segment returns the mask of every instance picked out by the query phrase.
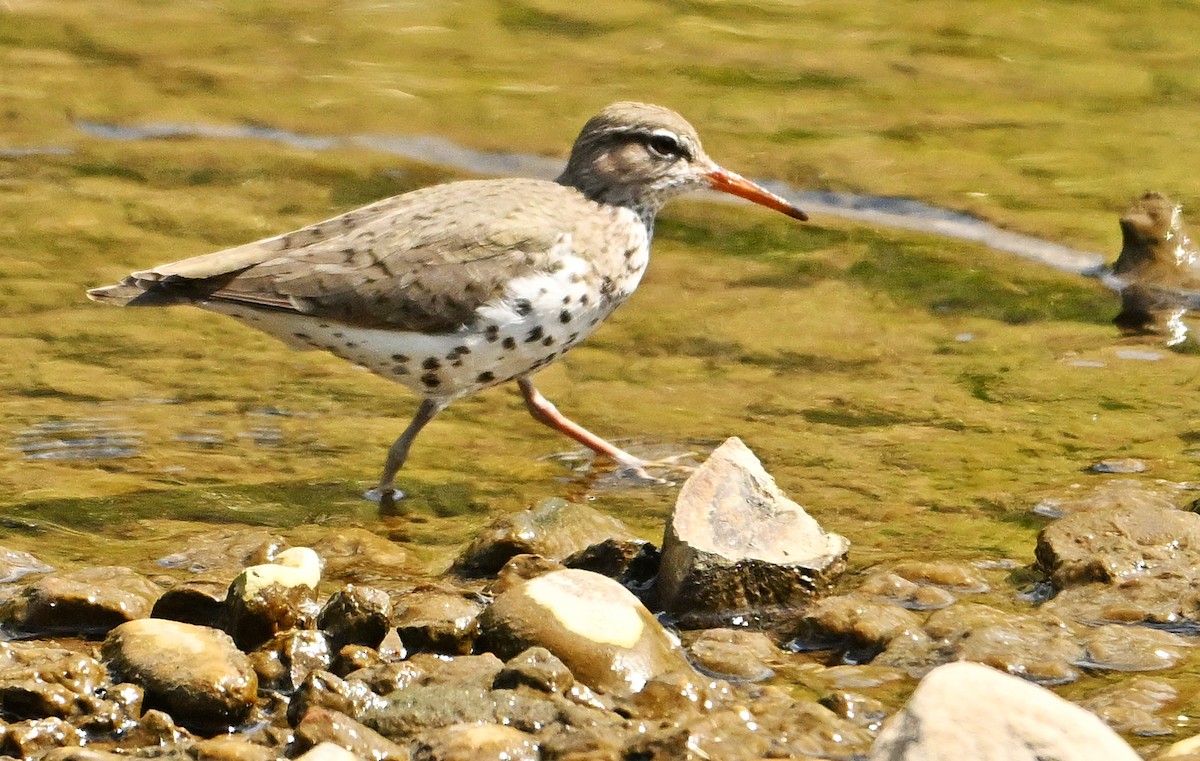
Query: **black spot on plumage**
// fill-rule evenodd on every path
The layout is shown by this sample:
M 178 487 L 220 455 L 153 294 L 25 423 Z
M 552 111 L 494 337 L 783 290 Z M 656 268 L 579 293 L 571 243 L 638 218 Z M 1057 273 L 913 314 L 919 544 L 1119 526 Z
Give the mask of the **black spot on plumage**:
M 555 343 L 555 339 L 551 336 L 546 336 L 542 341 L 542 345 L 549 347 Z
M 503 340 L 502 344 L 505 349 L 511 350 L 516 348 L 516 341 L 512 336 L 508 336 Z
M 480 373 L 477 377 L 477 382 L 482 383 L 487 383 L 492 382 L 495 378 L 494 373 L 488 371 Z
M 436 373 L 430 372 L 422 375 L 420 379 L 423 385 L 430 388 L 438 387 L 442 382 Z
M 392 367 L 392 373 L 398 375 L 405 375 L 409 374 L 409 368 L 405 365 L 399 364 Z
M 571 333 L 567 340 L 568 343 L 573 343 L 577 340 L 579 336 L 579 332 Z
M 572 318 L 572 316 L 570 312 L 566 310 L 562 310 L 559 315 L 559 319 L 563 324 L 570 322 Z
M 440 361 L 434 357 L 428 357 L 422 363 L 422 368 L 426 370 L 437 370 L 440 366 Z
M 589 297 L 586 293 L 581 295 L 579 300 L 581 305 L 586 306 L 589 302 Z
M 410 357 L 406 355 L 400 354 L 392 354 L 391 359 L 396 362 L 405 363 L 410 362 Z
M 544 332 L 542 326 L 537 326 L 530 330 L 524 339 L 527 344 L 542 339 Z
M 499 340 L 499 325 L 492 324 L 485 327 L 485 337 L 488 342 L 494 342 Z
M 295 338 L 307 341 L 311 341 L 311 336 L 308 334 L 300 332 L 296 332 L 292 334 Z
M 532 312 L 532 303 L 527 299 L 518 299 L 514 301 L 514 309 L 519 316 L 526 316 Z
M 340 338 L 338 339 L 344 338 L 344 333 L 340 332 L 335 332 L 332 334 L 334 338 Z

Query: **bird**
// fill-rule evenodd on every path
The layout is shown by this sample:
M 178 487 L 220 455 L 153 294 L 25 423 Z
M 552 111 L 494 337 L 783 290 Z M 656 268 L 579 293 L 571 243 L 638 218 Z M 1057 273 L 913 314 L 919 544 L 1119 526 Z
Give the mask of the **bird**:
M 646 270 L 656 215 L 667 200 L 689 191 L 710 189 L 738 196 L 804 222 L 808 216 L 785 199 L 718 165 L 704 152 L 696 129 L 672 109 L 644 103 L 618 102 L 606 106 L 586 122 L 573 145 L 564 169 L 555 180 L 516 178 L 463 180 L 430 186 L 387 198 L 291 232 L 134 272 L 118 284 L 88 290 L 91 300 L 121 306 L 191 305 L 232 317 L 300 349 L 322 349 L 408 387 L 421 399 L 410 423 L 389 448 L 377 486 L 366 494 L 388 508 L 404 495 L 394 483 L 420 431 L 453 401 L 514 380 L 533 418 L 614 462 L 624 472 L 654 480 L 643 461 L 570 420 L 537 390 L 531 376 L 578 344 L 633 293 Z

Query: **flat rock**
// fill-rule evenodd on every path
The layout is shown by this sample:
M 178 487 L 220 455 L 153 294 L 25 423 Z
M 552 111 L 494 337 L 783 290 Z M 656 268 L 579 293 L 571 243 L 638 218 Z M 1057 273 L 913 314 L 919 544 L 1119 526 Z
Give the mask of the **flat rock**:
M 843 537 L 826 532 L 800 506 L 785 496 L 751 451 L 738 438 L 730 438 L 683 484 L 665 534 L 658 583 L 659 605 L 687 622 L 718 622 L 733 615 L 799 607 L 844 569 L 849 542 Z
M 325 708 L 316 707 L 307 711 L 295 729 L 294 749 L 305 751 L 325 743 L 330 743 L 345 749 L 358 758 L 380 761 L 407 761 L 410 756 L 408 749 L 390 740 L 345 714 Z
M 432 730 L 423 733 L 413 757 L 414 761 L 539 761 L 538 740 L 531 734 L 501 724 L 458 724 Z
M 398 601 L 394 621 L 398 634 L 408 651 L 440 653 L 450 655 L 471 653 L 479 629 L 478 618 L 485 606 L 477 594 L 430 586 L 421 586 L 407 593 Z
M 536 508 L 500 517 L 478 535 L 455 562 L 452 571 L 460 575 L 473 577 L 494 575 L 513 557 L 523 554 L 536 555 L 559 562 L 593 545 L 609 540 L 632 541 L 638 539 L 621 521 L 584 505 L 553 498 L 542 502 Z
M 103 566 L 47 575 L 27 585 L 17 594 L 0 605 L 0 627 L 21 635 L 72 634 L 87 636 L 101 636 L 120 623 L 148 616 L 163 589 L 131 569 L 117 566 Z
M 870 761 L 1034 761 L 1050 759 L 1057 761 L 1138 761 L 1139 757 L 1119 736 L 1095 715 L 1057 696 L 1046 689 L 988 667 L 968 662 L 955 662 L 932 670 L 921 682 L 906 706 L 886 722 L 871 751 Z
M 615 581 L 591 572 L 571 569 L 546 573 L 519 584 L 500 594 L 482 615 L 480 645 L 503 658 L 511 658 L 531 647 L 542 646 L 565 664 L 577 681 L 602 692 L 625 694 L 638 691 L 656 674 L 691 670 L 677 641 L 663 629 L 651 613 L 629 592 Z
M 101 651 L 107 666 L 120 678 L 142 686 L 145 690 L 147 707 L 164 709 L 181 725 L 201 731 L 219 730 L 238 724 L 246 717 L 256 700 L 258 680 L 248 658 L 237 649 L 229 636 L 215 629 L 161 619 L 141 619 L 117 626 L 104 642 Z

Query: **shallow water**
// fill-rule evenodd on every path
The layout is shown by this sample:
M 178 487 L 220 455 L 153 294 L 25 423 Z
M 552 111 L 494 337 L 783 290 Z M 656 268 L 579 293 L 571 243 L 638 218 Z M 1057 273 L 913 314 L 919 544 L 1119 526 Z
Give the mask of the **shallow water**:
M 6 9 L 0 81 L 7 112 L 0 150 L 0 345 L 9 371 L 0 376 L 0 542 L 58 567 L 116 562 L 150 573 L 197 534 L 228 525 L 267 526 L 299 542 L 354 524 L 394 538 L 437 570 L 490 517 L 558 496 L 591 502 L 658 542 L 676 487 L 630 488 L 527 417 L 513 390 L 497 389 L 455 405 L 423 432 L 402 479 L 408 514 L 384 521 L 361 497 L 415 404 L 405 390 L 321 354 L 294 352 L 249 329 L 198 310 L 111 310 L 84 300 L 83 289 L 115 281 L 130 270 L 275 234 L 393 193 L 478 171 L 554 172 L 582 121 L 604 102 L 625 97 L 666 103 L 693 120 L 716 159 L 738 172 L 783 183 L 820 214 L 806 226 L 759 209 L 683 200 L 664 211 L 644 286 L 589 342 L 538 376 L 541 390 L 569 415 L 641 455 L 705 453 L 730 434 L 743 437 L 787 491 L 825 525 L 851 539 L 854 569 L 932 555 L 994 565 L 989 603 L 1018 610 L 1029 578 L 1002 565 L 1028 566 L 1042 518 L 1032 511 L 1048 492 L 1107 476 L 1087 470 L 1098 460 L 1135 456 L 1149 466 L 1142 479 L 1193 480 L 1199 458 L 1200 418 L 1194 401 L 1200 370 L 1191 349 L 1120 337 L 1111 325 L 1118 299 L 1097 280 L 1081 277 L 1097 256 L 1068 259 L 1062 271 L 949 236 L 940 225 L 985 222 L 993 247 L 1007 234 L 1048 241 L 1051 254 L 1118 250 L 1117 213 L 1147 187 L 1186 199 L 1195 170 L 1177 155 L 1194 138 L 1200 95 L 1194 12 L 1178 4 L 993 3 L 964 15 L 961 4 L 817 3 L 611 3 L 600 9 L 557 3 L 147 4 L 118 0 L 88 4 L 19 2 Z M 902 198 L 956 215 L 912 230 L 880 226 L 885 208 L 832 212 L 857 197 Z M 77 125 L 233 125 L 168 139 L 116 141 L 80 132 Z M 1199 716 L 1192 659 L 1165 676 L 1182 690 L 1179 716 Z M 1120 676 L 1097 674 L 1068 689 L 1077 696 Z

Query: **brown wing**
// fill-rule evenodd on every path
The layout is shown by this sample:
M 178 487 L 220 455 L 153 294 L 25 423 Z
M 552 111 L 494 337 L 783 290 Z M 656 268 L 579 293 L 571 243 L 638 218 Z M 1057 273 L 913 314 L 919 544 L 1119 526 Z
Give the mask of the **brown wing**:
M 550 182 L 534 180 L 483 180 L 440 185 L 383 200 L 301 230 L 203 256 L 183 260 L 131 275 L 125 284 L 92 292 L 95 299 L 137 304 L 126 292 L 135 287 L 146 303 L 217 300 L 265 308 L 290 310 L 361 326 L 438 332 L 452 330 L 467 321 L 478 306 L 502 294 L 508 280 L 551 266 L 557 246 L 569 241 L 576 220 L 592 205 L 575 190 Z

